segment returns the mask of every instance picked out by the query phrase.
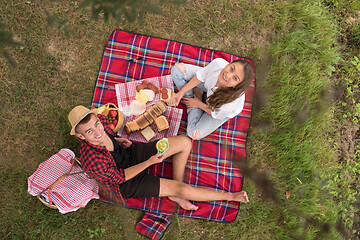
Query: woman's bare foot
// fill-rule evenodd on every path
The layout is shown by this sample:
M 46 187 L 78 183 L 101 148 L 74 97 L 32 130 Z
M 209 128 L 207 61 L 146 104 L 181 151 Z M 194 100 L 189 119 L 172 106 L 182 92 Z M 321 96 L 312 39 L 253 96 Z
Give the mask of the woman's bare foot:
M 245 203 L 249 202 L 249 200 L 246 192 L 245 191 L 241 191 L 241 192 L 232 193 L 234 194 L 234 201 L 242 202 Z
M 186 210 L 197 210 L 198 208 L 197 206 L 193 204 L 189 201 L 181 198 L 175 197 L 167 197 L 172 201 L 177 202 L 180 206 L 182 208 Z
M 204 91 L 203 91 L 200 89 L 196 87 L 194 89 L 193 87 L 193 91 L 194 97 L 195 97 L 201 101 L 202 99 L 202 95 Z

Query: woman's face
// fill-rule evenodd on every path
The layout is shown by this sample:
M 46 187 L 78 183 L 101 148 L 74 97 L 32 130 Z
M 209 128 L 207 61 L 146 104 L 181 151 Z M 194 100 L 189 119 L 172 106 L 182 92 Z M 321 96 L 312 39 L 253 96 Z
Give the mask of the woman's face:
M 220 73 L 218 77 L 218 81 L 216 85 L 218 87 L 233 87 L 242 82 L 244 78 L 244 69 L 242 64 L 238 62 L 234 62 L 236 63 L 231 63 L 226 66 Z

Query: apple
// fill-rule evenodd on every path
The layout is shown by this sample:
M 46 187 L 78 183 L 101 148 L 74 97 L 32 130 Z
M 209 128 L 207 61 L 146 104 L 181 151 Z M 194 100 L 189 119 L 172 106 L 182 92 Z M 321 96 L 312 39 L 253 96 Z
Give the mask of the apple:
M 109 123 L 111 124 L 109 125 L 112 130 L 114 130 L 115 129 L 115 125 L 113 123 Z
M 114 120 L 113 120 L 112 124 L 114 124 L 114 126 L 117 126 L 118 120 L 116 119 Z
M 111 110 L 110 109 L 109 114 L 111 117 L 116 117 L 117 115 L 117 111 L 115 110 Z

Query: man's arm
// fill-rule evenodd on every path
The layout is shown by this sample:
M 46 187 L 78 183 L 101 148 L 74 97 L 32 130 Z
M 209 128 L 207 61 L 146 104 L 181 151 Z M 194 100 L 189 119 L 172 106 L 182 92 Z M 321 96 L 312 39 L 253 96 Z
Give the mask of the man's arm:
M 125 169 L 124 170 L 125 177 L 125 181 L 130 180 L 148 167 L 154 164 L 162 162 L 164 159 L 164 155 L 160 156 L 160 154 L 158 153 L 154 155 L 147 160 L 143 162 Z

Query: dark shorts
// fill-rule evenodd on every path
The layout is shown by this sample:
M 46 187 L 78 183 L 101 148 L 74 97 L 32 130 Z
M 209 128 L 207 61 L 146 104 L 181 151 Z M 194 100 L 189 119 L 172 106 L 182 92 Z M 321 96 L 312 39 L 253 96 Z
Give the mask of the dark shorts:
M 121 184 L 120 185 L 120 192 L 124 198 L 143 197 L 155 197 L 159 196 L 160 188 L 160 177 L 148 174 L 148 169 L 146 169 L 133 178 Z M 135 145 L 133 153 L 131 166 L 132 166 L 145 161 L 149 159 L 149 158 L 157 153 L 156 146 L 156 141 L 148 143 Z

